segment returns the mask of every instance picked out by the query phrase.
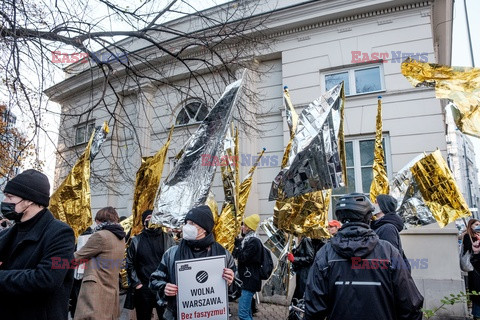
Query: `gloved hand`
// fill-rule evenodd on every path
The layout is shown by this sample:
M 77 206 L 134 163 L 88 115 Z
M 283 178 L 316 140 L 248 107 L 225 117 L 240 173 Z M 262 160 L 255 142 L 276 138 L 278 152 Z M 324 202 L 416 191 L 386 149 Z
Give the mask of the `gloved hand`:
M 237 247 L 241 245 L 243 238 L 238 237 L 236 238 L 235 238 L 234 242 L 234 246 Z
M 294 255 L 292 253 L 288 253 L 287 255 L 287 259 L 291 262 L 293 263 L 294 261 Z

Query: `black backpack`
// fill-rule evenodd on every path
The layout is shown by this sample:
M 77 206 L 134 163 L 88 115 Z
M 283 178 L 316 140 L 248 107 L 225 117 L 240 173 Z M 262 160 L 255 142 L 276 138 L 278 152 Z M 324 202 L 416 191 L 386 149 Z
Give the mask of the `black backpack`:
M 268 249 L 262 244 L 262 251 L 263 249 L 262 256 L 262 260 L 260 268 L 260 279 L 263 280 L 268 280 L 271 275 L 273 271 L 274 267 L 273 261 L 271 255 L 271 251 Z

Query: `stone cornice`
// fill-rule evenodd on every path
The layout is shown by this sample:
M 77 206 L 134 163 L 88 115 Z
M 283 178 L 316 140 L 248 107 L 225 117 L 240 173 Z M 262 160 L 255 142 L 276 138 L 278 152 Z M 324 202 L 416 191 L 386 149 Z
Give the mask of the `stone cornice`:
M 310 2 L 303 6 L 294 6 L 291 8 L 285 8 L 273 13 L 275 16 L 275 21 L 285 21 L 286 23 L 272 28 L 268 28 L 264 31 L 262 36 L 258 36 L 258 40 L 272 39 L 276 39 L 290 35 L 329 26 L 341 24 L 374 17 L 378 17 L 408 10 L 426 8 L 431 5 L 431 1 L 426 0 L 412 3 L 403 4 L 383 9 L 379 9 L 351 15 L 346 15 L 342 17 L 298 25 L 292 27 L 288 21 L 290 17 L 300 15 L 311 7 L 314 3 Z M 56 102 L 60 102 L 73 94 L 83 91 L 93 84 L 102 81 L 101 73 L 99 71 L 96 78 L 92 79 L 91 68 L 60 82 L 44 91 L 50 99 Z M 181 57 L 185 59 L 190 59 L 203 56 L 207 53 L 207 49 L 195 50 L 191 50 Z M 150 66 L 141 69 L 147 70 L 152 64 L 163 65 L 171 63 L 176 60 L 171 57 L 162 56 L 151 62 Z M 151 56 L 150 51 L 155 51 L 156 47 L 150 46 L 136 52 L 137 55 Z M 217 50 L 221 50 L 242 45 L 242 42 L 220 46 Z M 172 39 L 162 44 L 168 46 L 174 43 L 178 45 L 178 39 Z M 115 75 L 117 78 L 123 76 L 124 70 L 117 70 Z M 264 15 L 260 15 L 253 18 L 258 20 Z M 383 20 L 378 23 L 390 23 L 386 20 Z

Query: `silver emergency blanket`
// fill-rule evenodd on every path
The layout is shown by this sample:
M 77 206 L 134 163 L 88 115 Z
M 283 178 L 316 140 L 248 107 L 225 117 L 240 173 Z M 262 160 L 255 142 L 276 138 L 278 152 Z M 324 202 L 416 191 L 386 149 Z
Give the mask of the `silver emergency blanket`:
M 339 84 L 311 103 L 302 112 L 299 118 L 287 164 L 277 176 L 272 184 L 269 200 L 280 200 L 316 191 L 340 187 L 344 185 L 339 147 L 339 134 L 341 118 L 342 98 L 342 88 L 343 84 Z
M 109 132 L 109 128 L 106 122 L 101 126 L 97 126 L 95 129 L 95 134 L 92 142 L 90 154 L 90 161 L 93 161 L 97 154 L 99 153 L 101 146 L 106 139 L 107 135 Z
M 282 254 L 275 267 L 271 276 L 262 287 L 262 296 L 272 296 L 277 295 L 285 297 L 288 293 L 289 285 L 291 274 L 289 271 L 288 263 L 287 259 L 288 247 L 287 245 L 282 253 Z
M 288 248 L 288 242 L 287 235 L 281 230 L 276 228 L 273 223 L 273 217 L 269 217 L 260 224 L 261 229 L 265 232 L 268 238 L 263 244 L 269 249 L 270 249 L 277 259 L 277 263 L 273 271 L 271 276 L 262 287 L 262 296 L 273 296 L 275 295 L 286 296 L 288 292 L 288 287 L 290 279 L 290 275 L 287 258 Z
M 421 193 L 413 176 L 411 169 L 415 163 L 422 159 L 425 156 L 421 153 L 412 160 L 400 170 L 396 174 L 390 184 L 390 195 L 397 199 L 397 212 L 403 219 L 407 228 L 410 227 L 430 224 L 436 221 L 432 213 L 424 202 Z
M 276 228 L 273 223 L 273 217 L 270 217 L 262 222 L 261 221 L 260 228 L 264 231 L 268 238 L 264 243 L 265 246 L 272 251 L 272 252 L 279 260 L 282 255 L 282 253 L 287 245 L 287 235 L 281 230 Z
M 205 204 L 215 174 L 217 162 L 202 163 L 202 154 L 210 159 L 218 159 L 223 148 L 223 141 L 228 129 L 232 114 L 233 107 L 237 102 L 243 80 L 238 80 L 228 86 L 222 96 L 196 131 L 186 143 L 183 153 L 175 166 L 158 190 L 155 198 L 152 223 L 159 224 L 167 227 L 176 228 L 181 226 L 188 211 L 196 206 Z

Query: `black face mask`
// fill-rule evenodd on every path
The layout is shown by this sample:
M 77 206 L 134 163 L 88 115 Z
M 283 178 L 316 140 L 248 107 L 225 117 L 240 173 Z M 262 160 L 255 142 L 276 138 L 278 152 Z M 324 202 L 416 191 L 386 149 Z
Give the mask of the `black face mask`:
M 24 212 L 19 213 L 15 211 L 15 206 L 23 200 L 18 201 L 20 202 L 14 203 L 1 202 L 0 206 L 0 210 L 2 214 L 6 219 L 17 222 L 20 222 L 21 219 L 24 213 Z

